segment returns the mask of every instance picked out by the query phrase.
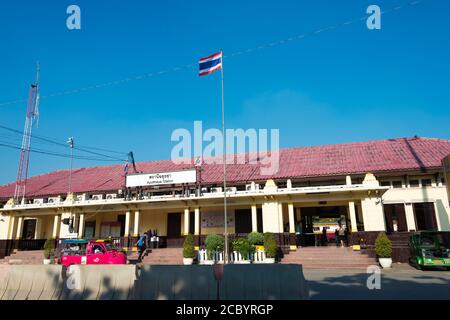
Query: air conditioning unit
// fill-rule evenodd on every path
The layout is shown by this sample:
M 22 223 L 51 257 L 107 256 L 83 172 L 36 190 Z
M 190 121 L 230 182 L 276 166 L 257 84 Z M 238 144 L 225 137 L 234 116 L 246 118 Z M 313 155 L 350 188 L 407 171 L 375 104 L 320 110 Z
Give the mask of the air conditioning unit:
M 61 197 L 59 196 L 57 197 L 49 197 L 48 199 L 48 203 L 59 203 L 61 201 Z
M 43 204 L 44 203 L 44 199 L 42 198 L 38 199 L 33 199 L 33 204 Z
M 213 193 L 221 193 L 222 191 L 222 187 L 214 187 L 213 189 L 212 187 L 210 192 Z
M 246 184 L 245 189 L 247 191 L 253 191 L 252 188 L 252 184 Z M 255 186 L 255 189 L 253 190 L 258 190 L 260 189 L 260 185 L 258 184 L 253 185 Z
M 227 187 L 226 191 L 228 192 L 226 193 L 236 193 L 237 191 L 237 187 Z
M 117 198 L 117 194 L 107 194 L 106 197 L 107 200 L 116 199 Z
M 209 192 L 208 187 L 202 187 L 201 190 L 202 193 L 208 193 Z
M 102 200 L 103 198 L 103 194 L 95 194 L 97 195 L 92 195 L 91 200 Z
M 86 194 L 78 194 L 80 195 L 76 195 L 76 200 L 79 201 L 84 201 L 88 200 L 88 195 Z

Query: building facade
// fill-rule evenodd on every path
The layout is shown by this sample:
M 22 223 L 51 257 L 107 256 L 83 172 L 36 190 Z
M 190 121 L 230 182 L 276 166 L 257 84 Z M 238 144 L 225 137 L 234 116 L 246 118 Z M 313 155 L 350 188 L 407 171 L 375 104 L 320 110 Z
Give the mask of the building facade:
M 350 232 L 371 232 L 375 231 L 404 232 L 415 230 L 431 230 L 450 231 L 450 210 L 444 159 L 450 152 L 450 140 L 421 138 L 417 137 L 280 150 L 279 171 L 271 176 L 265 176 L 260 173 L 261 164 L 228 164 L 228 232 L 232 235 L 240 235 L 255 231 L 276 233 L 282 246 L 296 250 L 295 232 L 313 233 L 324 226 L 330 227 L 342 222 Z M 95 238 L 111 237 L 121 239 L 135 237 L 150 230 L 161 238 L 164 246 L 180 246 L 184 235 L 190 233 L 195 235 L 200 246 L 205 235 L 224 232 L 222 173 L 220 164 L 175 164 L 170 161 L 136 163 L 137 171 L 126 175 L 121 165 L 77 169 L 72 172 L 72 193 L 67 193 L 69 171 L 61 170 L 30 178 L 27 182 L 27 197 L 18 201 L 13 200 L 14 182 L 0 187 L 0 239 L 35 240 L 78 237 Z

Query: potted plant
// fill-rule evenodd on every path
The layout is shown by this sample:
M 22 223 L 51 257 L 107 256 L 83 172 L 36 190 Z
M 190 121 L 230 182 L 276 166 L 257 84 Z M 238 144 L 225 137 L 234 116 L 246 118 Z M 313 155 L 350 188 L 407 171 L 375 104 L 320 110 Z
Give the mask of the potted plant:
M 44 244 L 44 248 L 43 246 L 44 252 L 44 257 L 43 264 L 47 265 L 51 264 L 51 258 L 53 257 L 55 249 L 55 240 L 53 239 L 47 239 Z
M 235 260 L 235 263 L 245 264 L 249 264 L 250 262 L 250 255 L 252 252 L 254 248 L 247 239 L 243 238 L 235 239 L 232 243 L 232 247 L 233 251 L 237 252 L 241 255 L 242 259 L 243 260 Z
M 183 264 L 186 265 L 192 265 L 195 255 L 195 253 L 194 238 L 192 234 L 188 234 L 185 239 L 183 246 Z
M 277 251 L 277 244 L 275 239 L 275 235 L 272 233 L 264 233 L 264 239 L 265 257 L 266 255 L 265 262 L 268 263 L 275 263 L 275 259 Z
M 205 244 L 207 252 L 207 261 L 205 261 L 205 264 L 214 264 L 215 260 L 214 256 L 215 256 L 216 253 L 220 253 L 223 252 L 224 248 L 224 238 L 220 235 L 212 234 L 207 236 L 205 240 Z
M 392 243 L 384 232 L 380 232 L 377 237 L 376 241 L 375 242 L 375 249 L 380 265 L 384 268 L 391 268 L 392 264 Z

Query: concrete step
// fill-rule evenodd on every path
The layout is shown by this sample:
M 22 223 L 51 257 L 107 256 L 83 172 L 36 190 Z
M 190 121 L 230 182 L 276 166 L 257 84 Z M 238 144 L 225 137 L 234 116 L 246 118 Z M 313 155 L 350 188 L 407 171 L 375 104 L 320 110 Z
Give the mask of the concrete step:
M 369 266 L 374 265 L 378 265 L 376 259 L 360 252 L 355 251 L 351 248 L 343 248 L 330 246 L 328 247 L 311 247 L 301 248 L 284 256 L 281 263 L 286 264 L 300 264 L 307 269 L 365 269 Z

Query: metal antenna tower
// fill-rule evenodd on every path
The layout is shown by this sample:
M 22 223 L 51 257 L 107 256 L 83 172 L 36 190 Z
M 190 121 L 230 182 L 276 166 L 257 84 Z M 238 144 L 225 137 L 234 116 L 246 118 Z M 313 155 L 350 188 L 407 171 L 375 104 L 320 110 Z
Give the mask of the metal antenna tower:
M 25 201 L 27 177 L 28 177 L 29 158 L 33 125 L 38 120 L 39 114 L 39 85 L 38 87 L 39 79 L 39 73 L 40 69 L 39 64 L 37 64 L 36 81 L 35 83 L 30 85 L 28 103 L 24 129 L 19 163 L 15 189 L 14 198 L 17 202 L 22 198 L 21 202 Z

